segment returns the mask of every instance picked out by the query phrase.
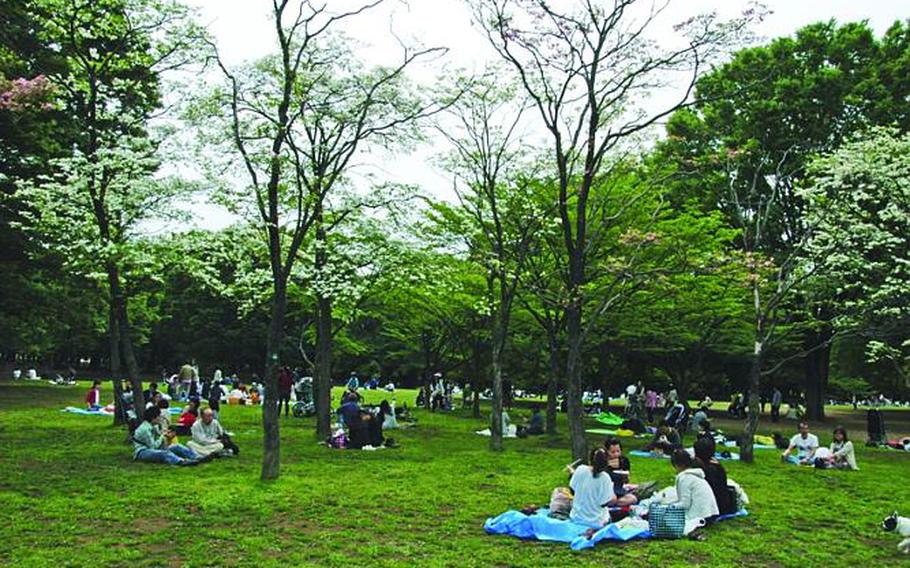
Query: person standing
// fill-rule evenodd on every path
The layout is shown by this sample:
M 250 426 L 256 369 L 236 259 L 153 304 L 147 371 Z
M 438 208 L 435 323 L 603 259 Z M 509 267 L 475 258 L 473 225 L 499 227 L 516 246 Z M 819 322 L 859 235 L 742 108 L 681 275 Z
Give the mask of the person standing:
M 678 393 L 675 387 L 668 392 L 666 402 L 666 406 L 668 409 L 675 405 L 678 401 Z
M 286 418 L 290 410 L 290 405 L 291 393 L 294 383 L 293 376 L 289 367 L 285 366 L 278 371 L 278 410 L 280 415 L 282 404 L 284 404 L 284 414 Z
M 182 400 L 188 400 L 192 383 L 196 380 L 197 376 L 195 368 L 191 364 L 187 363 L 181 367 L 179 374 L 179 383 L 180 385 L 178 393 L 178 397 Z
M 780 408 L 782 401 L 782 394 L 780 390 L 775 387 L 772 394 L 771 403 L 771 417 L 773 422 L 775 423 L 779 421 L 780 413 Z
M 653 424 L 654 420 L 654 414 L 658 406 L 658 396 L 657 392 L 652 389 L 648 389 L 645 394 L 645 404 L 648 422 Z

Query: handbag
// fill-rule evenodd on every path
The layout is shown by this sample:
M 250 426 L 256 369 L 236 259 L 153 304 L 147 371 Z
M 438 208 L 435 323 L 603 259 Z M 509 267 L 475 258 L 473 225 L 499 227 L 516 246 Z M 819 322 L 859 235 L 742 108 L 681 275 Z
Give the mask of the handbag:
M 563 520 L 568 519 L 572 509 L 573 497 L 570 489 L 563 487 L 557 487 L 552 491 L 548 509 L 549 509 L 549 517 Z
M 683 537 L 685 528 L 685 509 L 674 505 L 665 505 L 655 504 L 650 507 L 648 515 L 649 530 L 654 538 L 677 539 Z

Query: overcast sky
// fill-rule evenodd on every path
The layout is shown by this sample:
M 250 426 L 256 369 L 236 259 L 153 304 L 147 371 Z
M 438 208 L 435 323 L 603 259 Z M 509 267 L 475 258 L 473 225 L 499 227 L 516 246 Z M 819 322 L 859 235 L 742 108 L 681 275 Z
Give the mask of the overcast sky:
M 470 14 L 462 0 L 388 0 L 384 6 L 346 21 L 343 31 L 364 45 L 359 54 L 371 63 L 389 63 L 401 54 L 395 35 L 407 43 L 449 47 L 444 61 L 425 71 L 425 79 L 442 64 L 469 69 L 478 69 L 493 58 L 490 47 L 471 22 Z M 184 0 L 189 4 L 198 8 L 200 19 L 215 37 L 223 58 L 231 65 L 260 57 L 273 51 L 275 43 L 273 25 L 270 19 L 271 0 Z M 761 38 L 768 39 L 791 34 L 804 25 L 821 20 L 835 19 L 840 22 L 867 20 L 879 36 L 896 20 L 910 18 L 910 0 L 767 0 L 762 3 L 773 12 L 754 30 Z M 378 167 L 376 174 L 391 181 L 417 184 L 433 194 L 443 196 L 450 194 L 451 181 L 433 166 L 434 156 L 443 149 L 437 144 Z M 672 0 L 661 21 L 667 27 L 698 13 L 717 11 L 721 16 L 734 17 L 750 4 L 745 0 Z M 196 226 L 216 229 L 232 223 L 231 217 L 216 207 L 200 202 L 192 206 Z M 352 4 L 346 0 L 322 0 L 335 9 Z

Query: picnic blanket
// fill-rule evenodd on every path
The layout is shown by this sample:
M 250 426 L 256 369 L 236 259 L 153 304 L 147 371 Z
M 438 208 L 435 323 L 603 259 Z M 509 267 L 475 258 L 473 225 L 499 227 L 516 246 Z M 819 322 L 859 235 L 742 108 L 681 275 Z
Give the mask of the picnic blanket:
M 610 412 L 602 412 L 595 417 L 594 417 L 596 421 L 609 426 L 618 426 L 625 422 L 623 418 Z
M 753 449 L 776 449 L 776 446 L 772 445 L 755 443 L 753 445 Z M 735 441 L 727 441 L 723 443 L 723 446 L 728 447 L 739 447 Z
M 648 458 L 669 459 L 670 456 L 666 454 L 656 454 L 651 452 L 640 450 L 633 450 L 627 453 L 632 456 Z M 740 454 L 731 452 L 728 456 L 724 456 L 718 451 L 715 455 L 715 459 L 720 461 L 731 460 L 740 460 Z M 686 449 L 690 454 L 694 455 L 693 448 Z
M 114 413 L 113 409 L 109 410 L 105 407 L 95 410 L 89 410 L 85 408 L 68 406 L 61 410 L 61 412 L 65 412 L 82 415 L 105 416 L 112 417 Z M 175 415 L 180 415 L 183 409 L 172 407 L 168 409 L 170 414 Z
M 585 432 L 591 434 L 624 437 L 630 437 L 643 438 L 650 436 L 647 434 L 635 434 L 632 430 L 616 429 L 604 429 L 596 428 L 594 429 L 586 429 Z
M 624 542 L 635 539 L 647 539 L 652 538 L 651 532 L 639 522 L 621 522 L 605 525 L 588 538 L 584 534 L 594 527 L 569 520 L 561 520 L 548 517 L 549 510 L 543 507 L 530 516 L 519 511 L 511 510 L 486 520 L 483 528 L 488 534 L 509 535 L 524 539 L 530 539 L 568 543 L 573 551 L 590 548 L 605 540 Z M 717 521 L 748 515 L 746 510 L 718 517 Z
M 517 427 L 514 425 L 510 425 L 503 433 L 503 438 L 517 438 Z M 488 428 L 483 430 L 475 431 L 475 435 L 476 434 L 483 436 L 491 437 L 492 435 L 491 430 Z

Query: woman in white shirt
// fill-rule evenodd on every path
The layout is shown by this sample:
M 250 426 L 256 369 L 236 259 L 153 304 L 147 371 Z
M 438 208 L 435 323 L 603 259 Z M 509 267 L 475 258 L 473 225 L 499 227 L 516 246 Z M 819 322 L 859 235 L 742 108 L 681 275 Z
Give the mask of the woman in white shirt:
M 830 447 L 831 454 L 830 461 L 832 467 L 840 469 L 859 470 L 856 462 L 854 446 L 848 439 L 846 430 L 841 426 L 837 426 L 833 432 L 833 441 Z
M 719 511 L 713 491 L 706 479 L 699 459 L 693 458 L 686 450 L 676 450 L 671 457 L 671 463 L 675 468 L 677 472 L 675 487 L 678 501 L 671 503 L 667 503 L 684 509 L 686 521 L 685 530 L 686 535 L 702 525 L 704 521 L 711 521 L 718 515 Z
M 608 506 L 616 500 L 613 488 L 613 482 L 607 471 L 608 461 L 606 451 L 602 448 L 597 448 L 591 452 L 589 461 L 590 465 L 580 465 L 576 468 L 569 468 L 571 475 L 569 484 L 574 494 L 570 515 L 570 519 L 574 522 L 598 527 L 610 522 L 610 516 Z

